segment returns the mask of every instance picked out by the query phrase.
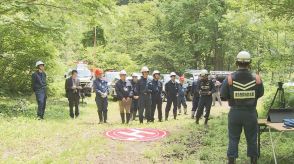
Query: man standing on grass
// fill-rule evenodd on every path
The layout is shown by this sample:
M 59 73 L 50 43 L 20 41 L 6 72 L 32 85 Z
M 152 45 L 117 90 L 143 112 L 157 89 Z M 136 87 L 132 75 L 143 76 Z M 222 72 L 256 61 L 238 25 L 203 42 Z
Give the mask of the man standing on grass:
M 133 92 L 131 82 L 126 79 L 126 76 L 127 74 L 125 70 L 121 70 L 119 74 L 120 76 L 120 80 L 117 81 L 115 85 L 115 90 L 117 94 L 117 97 L 119 101 L 119 106 L 122 123 L 122 124 L 126 123 L 128 124 L 130 120 L 131 116 L 130 111 L 132 102 Z
M 144 117 L 143 115 L 145 110 L 145 117 L 147 120 L 147 122 L 151 122 L 151 94 L 152 90 L 151 85 L 151 81 L 152 80 L 148 79 L 149 71 L 148 67 L 144 66 L 141 70 L 142 76 L 140 80 L 138 81 L 137 86 L 137 92 L 139 95 L 139 119 L 140 123 L 143 123 Z
M 220 90 L 221 84 L 217 79 L 216 77 L 213 77 L 213 80 L 212 80 L 215 86 L 215 88 L 216 92 L 212 94 L 212 99 L 213 97 L 212 102 L 212 106 L 215 106 L 215 104 L 216 98 L 219 103 L 221 107 L 222 105 L 222 104 L 220 96 Z
M 102 122 L 107 123 L 108 101 L 108 94 L 109 90 L 108 88 L 107 81 L 102 79 L 103 75 L 103 70 L 101 69 L 96 69 L 95 72 L 96 79 L 95 80 L 93 83 L 93 87 L 96 93 L 96 97 L 95 99 L 98 110 L 99 122 L 99 124 L 104 123 Z
M 215 89 L 214 85 L 212 81 L 208 79 L 208 76 L 209 74 L 207 70 L 202 70 L 200 74 L 201 78 L 197 85 L 197 92 L 199 92 L 200 97 L 197 111 L 196 112 L 196 124 L 199 124 L 199 120 L 203 113 L 205 107 L 205 111 L 204 118 L 205 118 L 204 125 L 207 125 L 209 119 L 211 106 L 212 104 L 212 95 L 215 91 Z
M 152 92 L 151 97 L 152 97 L 151 114 L 151 121 L 154 122 L 155 118 L 154 118 L 156 107 L 158 111 L 158 118 L 159 122 L 162 122 L 162 91 L 163 85 L 161 81 L 160 80 L 160 72 L 157 70 L 155 70 L 152 75 L 153 75 L 152 86 Z
M 192 105 L 191 118 L 194 119 L 196 112 L 196 111 L 198 107 L 200 97 L 199 92 L 197 89 L 197 84 L 200 82 L 197 82 L 201 79 L 200 75 L 197 80 L 193 81 L 191 89 L 191 95 L 193 96 Z
M 133 73 L 132 76 L 132 82 L 131 80 L 133 95 L 131 109 L 132 120 L 136 120 L 137 111 L 139 110 L 139 103 L 138 105 L 139 94 L 137 92 L 137 86 L 138 78 L 139 76 L 135 73 Z
M 251 73 L 249 69 L 250 69 L 251 57 L 249 53 L 245 51 L 242 51 L 237 55 L 236 64 L 238 67 L 237 71 L 231 74 L 225 79 L 221 88 L 221 97 L 229 101 L 230 111 L 228 117 L 228 124 L 229 142 L 227 154 L 229 164 L 235 164 L 238 157 L 238 146 L 243 128 L 245 133 L 247 144 L 247 154 L 251 160 L 251 164 L 256 164 L 258 155 L 257 148 L 257 133 L 258 129 L 257 118 L 257 114 L 256 107 L 258 98 L 263 97 L 264 91 L 263 84 L 259 76 Z
M 166 91 L 167 102 L 165 110 L 165 121 L 168 121 L 169 113 L 170 110 L 173 103 L 173 111 L 174 119 L 176 119 L 177 115 L 177 101 L 179 85 L 177 81 L 176 83 L 176 74 L 175 72 L 171 72 L 170 76 L 171 78 L 171 80 L 165 84 L 165 93 Z
M 32 86 L 34 93 L 35 91 L 36 98 L 38 105 L 37 116 L 39 120 L 44 119 L 44 115 L 46 106 L 47 93 L 46 89 L 47 85 L 46 80 L 45 66 L 45 64 L 41 61 L 37 61 L 36 64 L 37 71 L 32 74 Z
M 184 108 L 184 114 L 187 115 L 187 106 L 185 94 L 186 94 L 187 88 L 184 84 L 185 80 L 184 76 L 181 76 L 179 80 L 180 81 L 178 95 L 178 101 L 177 103 L 179 111 L 179 116 L 181 113 L 181 106 L 185 107 Z
M 72 70 L 71 75 L 71 77 L 67 79 L 66 80 L 65 84 L 66 96 L 68 98 L 70 111 L 70 117 L 73 118 L 77 118 L 79 115 L 79 111 L 80 95 L 80 91 L 82 88 L 80 84 L 80 82 L 78 78 L 77 79 L 77 74 L 78 74 L 77 70 Z M 73 108 L 75 107 L 75 112 L 73 112 Z

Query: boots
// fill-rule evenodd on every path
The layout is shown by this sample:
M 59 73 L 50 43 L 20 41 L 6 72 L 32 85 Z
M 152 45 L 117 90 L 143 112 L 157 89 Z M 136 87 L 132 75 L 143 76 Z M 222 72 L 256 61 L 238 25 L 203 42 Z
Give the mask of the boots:
M 174 116 L 174 120 L 176 120 L 177 115 L 175 113 Z
M 103 121 L 103 117 L 102 119 L 103 115 L 102 117 L 102 111 L 98 111 L 99 121 L 99 123 L 102 123 Z
M 187 108 L 184 108 L 184 114 L 187 115 Z
M 196 124 L 199 124 L 199 119 L 200 118 L 196 117 Z
M 104 123 L 107 123 L 107 112 L 103 112 L 103 115 Z
M 257 164 L 257 158 L 256 157 L 252 157 L 250 158 L 251 162 L 250 164 Z
M 192 111 L 191 115 L 191 119 L 194 119 L 195 115 L 195 111 Z
M 207 118 L 205 118 L 205 120 L 204 124 L 207 125 L 209 119 Z
M 236 159 L 234 158 L 229 157 L 228 160 L 228 164 L 236 164 Z
M 130 120 L 131 114 L 130 113 L 126 113 L 126 123 L 128 124 Z
M 125 122 L 125 114 L 124 113 L 120 113 L 122 122 L 123 125 Z

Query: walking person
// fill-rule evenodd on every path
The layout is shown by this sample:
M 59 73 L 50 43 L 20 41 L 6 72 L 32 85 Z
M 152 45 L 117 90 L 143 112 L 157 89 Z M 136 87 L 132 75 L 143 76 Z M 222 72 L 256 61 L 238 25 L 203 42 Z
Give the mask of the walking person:
M 197 90 L 199 93 L 200 97 L 197 111 L 196 112 L 196 124 L 199 124 L 199 120 L 202 115 L 203 115 L 204 109 L 205 107 L 205 112 L 204 117 L 205 119 L 204 124 L 207 125 L 209 119 L 211 106 L 212 104 L 212 95 L 215 91 L 215 88 L 213 82 L 210 80 L 208 80 L 208 75 L 209 75 L 207 70 L 202 70 L 200 75 L 201 77 L 200 81 L 197 82 L 199 82 L 197 85 Z
M 36 65 L 37 70 L 32 74 L 32 88 L 35 93 L 36 98 L 38 106 L 37 113 L 37 118 L 40 120 L 44 119 L 45 110 L 46 106 L 47 94 L 47 86 L 45 68 L 45 64 L 41 61 L 37 61 L 35 67 Z
M 152 92 L 151 97 L 152 97 L 151 114 L 151 120 L 153 123 L 155 119 L 154 117 L 156 109 L 157 107 L 158 114 L 158 118 L 159 122 L 162 122 L 162 91 L 163 85 L 161 81 L 160 80 L 160 72 L 157 70 L 155 70 L 152 75 L 153 75 L 152 86 Z
M 197 89 L 197 84 L 201 83 L 198 81 L 202 78 L 201 77 L 200 75 L 196 81 L 193 81 L 191 89 L 191 94 L 193 97 L 192 101 L 192 105 L 191 118 L 194 119 L 195 119 L 196 110 L 198 109 L 199 100 L 200 98 L 199 91 Z
M 97 69 L 96 68 L 95 73 L 96 78 L 93 83 L 93 87 L 95 91 L 96 95 L 95 99 L 98 110 L 99 122 L 99 124 L 104 123 L 102 122 L 107 123 L 108 102 L 108 94 L 109 90 L 107 81 L 102 78 L 103 76 L 103 70 L 101 69 Z
M 143 115 L 145 110 L 145 117 L 147 120 L 147 122 L 151 122 L 151 93 L 152 91 L 151 84 L 152 86 L 151 81 L 152 80 L 148 79 L 149 71 L 148 67 L 144 66 L 141 70 L 142 76 L 140 80 L 138 81 L 137 86 L 137 92 L 139 95 L 139 122 L 142 123 L 143 123 L 144 117 Z
M 221 84 L 216 78 L 215 76 L 213 79 L 214 80 L 212 80 L 215 86 L 215 88 L 216 92 L 212 94 L 212 106 L 215 106 L 215 104 L 216 98 L 219 103 L 221 107 L 222 106 L 222 102 L 220 96 L 220 90 Z
M 187 111 L 186 96 L 187 86 L 184 85 L 185 79 L 182 75 L 179 79 L 180 84 L 179 82 L 178 98 L 177 105 L 178 105 L 179 115 L 181 114 L 181 106 L 183 106 L 184 110 L 184 114 L 187 115 Z
M 171 72 L 170 76 L 171 78 L 171 80 L 165 84 L 165 89 L 167 100 L 167 102 L 165 110 L 165 120 L 168 121 L 169 113 L 170 110 L 172 105 L 173 105 L 173 115 L 175 120 L 177 116 L 177 101 L 179 86 L 178 82 L 176 82 L 176 74 L 175 72 Z
M 137 111 L 139 111 L 139 105 L 138 98 L 139 100 L 139 95 L 137 91 L 137 87 L 138 79 L 139 75 L 135 73 L 133 73 L 132 76 L 131 84 L 132 86 L 133 95 L 131 109 L 131 114 L 132 120 L 136 120 Z
M 231 74 L 225 79 L 221 88 L 221 97 L 228 101 L 230 108 L 228 116 L 228 125 L 229 141 L 227 153 L 228 161 L 229 164 L 235 164 L 238 157 L 238 146 L 240 139 L 241 134 L 243 129 L 244 129 L 246 139 L 247 143 L 247 156 L 250 157 L 251 164 L 256 164 L 258 159 L 257 142 L 258 129 L 257 114 L 256 107 L 258 99 L 263 96 L 264 92 L 263 84 L 260 77 L 254 74 L 250 71 L 251 57 L 249 53 L 245 51 L 241 51 L 237 56 L 236 61 L 236 65 L 238 66 L 238 70 Z
M 79 111 L 80 95 L 80 91 L 82 88 L 80 84 L 80 81 L 77 76 L 78 74 L 77 70 L 72 70 L 71 75 L 71 77 L 67 79 L 66 80 L 65 84 L 66 96 L 68 98 L 69 106 L 69 113 L 71 118 L 77 118 L 79 115 Z M 75 106 L 75 112 L 73 109 Z
M 126 76 L 127 74 L 125 70 L 121 70 L 119 74 L 120 76 L 120 80 L 117 81 L 115 85 L 115 90 L 117 94 L 117 97 L 119 101 L 120 117 L 121 115 L 122 124 L 126 123 L 128 124 L 130 120 L 131 116 L 131 113 L 130 113 L 132 101 L 133 93 L 132 86 L 130 81 L 126 80 Z

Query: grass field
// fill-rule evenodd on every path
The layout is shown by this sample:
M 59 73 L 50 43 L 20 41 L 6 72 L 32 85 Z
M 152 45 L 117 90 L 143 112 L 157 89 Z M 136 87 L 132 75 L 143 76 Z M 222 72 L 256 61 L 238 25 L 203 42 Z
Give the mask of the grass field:
M 203 119 L 198 126 L 190 119 L 190 115 L 180 115 L 178 120 L 172 120 L 160 123 L 157 122 L 153 123 L 140 125 L 137 120 L 129 125 L 121 125 L 117 102 L 109 102 L 109 124 L 98 124 L 98 118 L 94 99 L 88 99 L 86 105 L 81 105 L 81 113 L 79 118 L 73 120 L 68 117 L 67 99 L 49 99 L 46 113 L 45 120 L 41 121 L 35 119 L 34 115 L 36 106 L 33 97 L 27 99 L 30 101 L 17 100 L 13 100 L 2 97 L 0 100 L 0 163 L 192 163 L 226 163 L 227 135 L 227 106 L 221 107 L 217 106 L 212 109 L 212 118 L 207 129 L 203 127 Z M 116 141 L 106 138 L 103 134 L 106 130 L 118 128 L 120 127 L 141 127 L 156 128 L 166 130 L 170 132 L 169 136 L 161 140 L 153 142 L 126 142 Z M 280 139 L 276 140 L 276 148 L 278 163 L 291 164 L 294 160 L 294 135 L 290 133 L 284 133 Z M 262 133 L 262 154 L 259 163 L 274 163 L 271 150 L 268 133 Z M 239 150 L 239 163 L 247 163 L 246 150 L 246 143 L 243 135 Z M 279 134 L 274 132 L 273 137 L 278 139 Z M 192 104 L 189 101 L 189 110 Z

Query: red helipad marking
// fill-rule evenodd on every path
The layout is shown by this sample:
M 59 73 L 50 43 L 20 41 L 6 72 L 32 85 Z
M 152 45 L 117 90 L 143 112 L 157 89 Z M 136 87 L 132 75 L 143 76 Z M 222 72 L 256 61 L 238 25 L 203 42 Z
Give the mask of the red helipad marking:
M 168 133 L 167 131 L 155 129 L 139 128 L 121 128 L 123 129 L 118 129 L 112 130 L 105 132 L 105 135 L 110 138 L 115 140 L 130 141 L 152 141 L 160 139 L 165 137 Z

